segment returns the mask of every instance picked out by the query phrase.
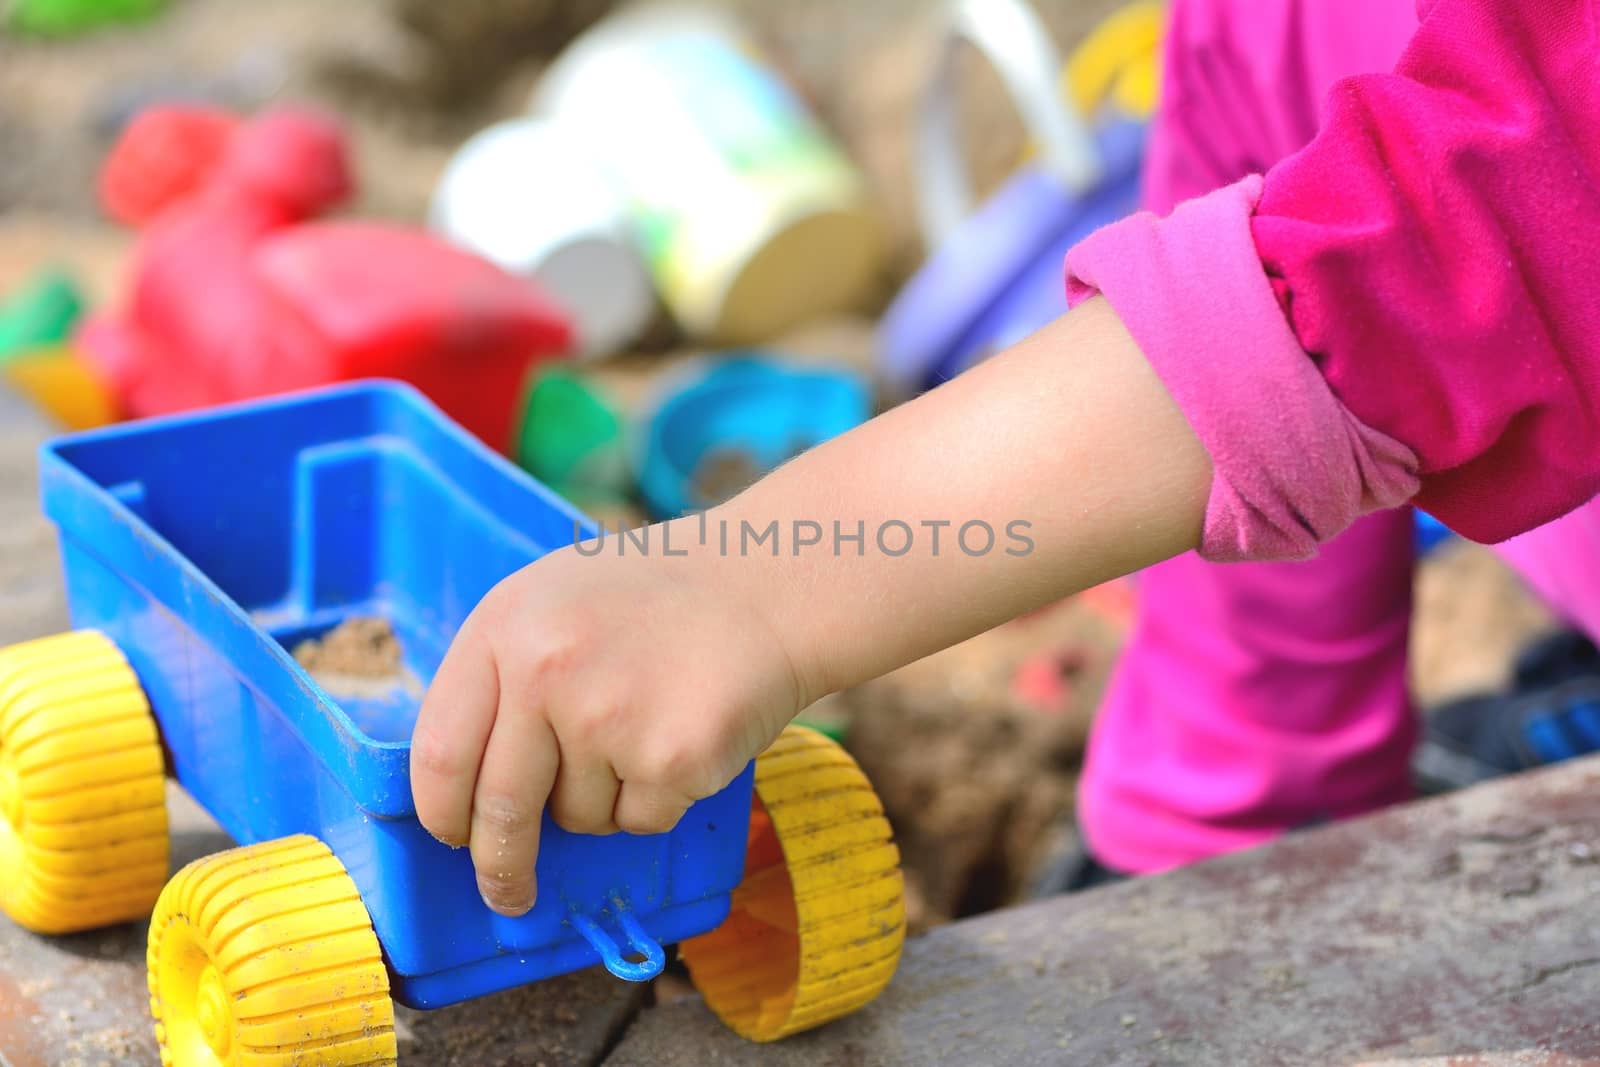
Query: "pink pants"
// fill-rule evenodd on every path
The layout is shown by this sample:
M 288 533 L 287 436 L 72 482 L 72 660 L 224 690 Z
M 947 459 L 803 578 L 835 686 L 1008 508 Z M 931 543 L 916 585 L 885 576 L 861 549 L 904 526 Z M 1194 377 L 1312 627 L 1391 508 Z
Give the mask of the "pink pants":
M 1362 813 L 1407 798 L 1416 720 L 1405 685 L 1412 578 L 1412 517 L 1403 511 L 1369 516 L 1327 545 L 1318 559 L 1300 563 L 1211 565 L 1191 553 L 1142 574 L 1137 623 L 1096 724 L 1080 791 L 1080 818 L 1088 843 L 1103 863 L 1125 872 L 1148 873 L 1257 844 L 1300 825 Z M 1497 551 L 1559 615 L 1600 638 L 1600 503 L 1501 545 Z
M 1080 791 L 1080 821 L 1091 848 L 1106 865 L 1127 872 L 1148 873 L 1254 844 L 1306 823 L 1357 814 L 1409 796 L 1408 761 L 1418 727 L 1405 684 L 1412 578 L 1412 515 L 1403 511 L 1369 516 L 1332 541 L 1310 563 L 1217 565 L 1187 554 L 1143 574 L 1135 629 L 1096 723 Z M 1146 160 L 1146 202 L 1157 212 L 1268 167 L 1310 140 L 1327 87 L 1342 76 L 1391 67 L 1417 24 L 1413 0 L 1178 0 L 1174 3 L 1161 101 Z M 1500 552 L 1556 612 L 1596 637 L 1600 632 L 1600 504 L 1594 504 L 1501 546 Z

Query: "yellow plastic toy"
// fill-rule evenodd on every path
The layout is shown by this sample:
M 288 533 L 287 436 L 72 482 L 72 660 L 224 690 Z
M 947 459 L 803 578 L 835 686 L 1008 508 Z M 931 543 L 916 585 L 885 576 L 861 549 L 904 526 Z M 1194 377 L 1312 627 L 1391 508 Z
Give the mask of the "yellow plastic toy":
M 1118 10 L 1100 23 L 1070 55 L 1063 76 L 1063 90 L 1083 115 L 1091 115 L 1109 103 L 1131 118 L 1149 118 L 1157 103 L 1160 80 L 1160 53 L 1166 18 L 1166 4 L 1150 0 L 1142 0 Z
M 93 429 L 117 421 L 118 413 L 116 402 L 102 380 L 72 349 L 59 347 L 37 350 L 15 356 L 0 365 L 0 378 L 67 430 Z

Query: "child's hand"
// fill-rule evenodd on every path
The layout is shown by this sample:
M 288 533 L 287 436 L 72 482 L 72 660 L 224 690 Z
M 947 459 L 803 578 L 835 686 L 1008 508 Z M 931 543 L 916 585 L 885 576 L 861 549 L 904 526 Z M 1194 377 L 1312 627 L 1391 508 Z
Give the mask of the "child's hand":
M 714 575 L 696 558 L 618 557 L 609 541 L 603 554 L 585 558 L 570 548 L 558 551 L 504 580 L 483 599 L 457 634 L 421 706 L 411 752 L 411 778 L 417 814 L 426 829 L 448 844 L 469 845 L 484 902 L 500 913 L 518 916 L 532 907 L 536 891 L 534 869 L 544 808 L 567 830 L 590 834 L 668 832 L 690 804 L 725 787 L 801 708 L 802 690 L 781 641 L 762 611 L 736 589 L 726 567 Z

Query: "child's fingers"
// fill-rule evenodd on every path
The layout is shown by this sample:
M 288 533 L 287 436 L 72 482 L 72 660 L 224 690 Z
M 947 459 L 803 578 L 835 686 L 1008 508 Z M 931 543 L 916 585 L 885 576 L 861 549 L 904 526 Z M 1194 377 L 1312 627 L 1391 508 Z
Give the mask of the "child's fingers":
M 555 822 L 567 831 L 589 834 L 608 834 L 616 832 L 617 827 L 612 818 L 618 797 L 619 781 L 611 764 L 603 759 L 574 760 L 565 750 L 549 803 L 549 809 Z
M 410 778 L 418 819 L 436 838 L 455 847 L 468 843 L 474 783 L 493 726 L 499 697 L 498 672 L 488 643 L 476 637 L 470 618 L 449 648 L 423 700 L 414 729 L 410 761 Z
M 667 833 L 676 826 L 694 800 L 680 791 L 661 786 L 634 782 L 623 782 L 617 797 L 613 818 L 617 826 L 624 831 L 637 834 Z
M 557 776 L 560 756 L 556 738 L 544 715 L 537 708 L 501 706 L 480 766 L 472 804 L 470 848 L 481 896 L 490 908 L 504 915 L 521 915 L 532 907 L 536 893 L 535 871 L 543 810 Z

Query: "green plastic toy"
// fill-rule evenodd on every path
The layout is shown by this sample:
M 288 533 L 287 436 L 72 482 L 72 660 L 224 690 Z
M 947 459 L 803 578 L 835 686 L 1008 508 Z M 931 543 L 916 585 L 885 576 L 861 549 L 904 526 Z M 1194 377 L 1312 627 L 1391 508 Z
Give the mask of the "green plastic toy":
M 83 300 L 77 287 L 70 277 L 60 271 L 50 270 L 39 274 L 25 287 L 0 306 L 0 364 L 34 350 L 57 346 L 68 338 L 83 309 Z
M 0 0 L 0 26 L 17 33 L 57 37 L 71 36 L 109 24 L 145 21 L 165 6 L 165 0 Z
M 600 390 L 579 373 L 565 366 L 552 366 L 540 372 L 531 384 L 516 444 L 516 457 L 519 465 L 581 507 L 588 501 L 611 501 L 625 498 L 632 489 L 625 448 L 624 418 Z

